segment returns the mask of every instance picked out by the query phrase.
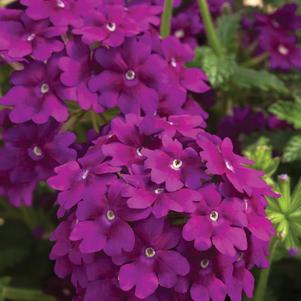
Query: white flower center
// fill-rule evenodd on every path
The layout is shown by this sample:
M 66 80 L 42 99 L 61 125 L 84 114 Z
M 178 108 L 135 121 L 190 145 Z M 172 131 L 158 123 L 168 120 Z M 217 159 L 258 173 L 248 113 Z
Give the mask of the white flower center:
M 43 83 L 40 88 L 41 93 L 44 94 L 48 93 L 49 91 L 49 85 L 45 83 Z
M 279 45 L 278 50 L 278 52 L 282 55 L 287 55 L 289 53 L 289 49 L 283 45 Z
M 170 62 L 171 66 L 175 68 L 177 65 L 176 59 L 174 58 L 172 58 Z
M 90 171 L 86 169 L 82 171 L 81 177 L 84 181 L 88 176 L 89 172 Z
M 116 26 L 117 28 L 116 23 L 112 22 L 111 22 L 107 24 L 106 27 L 110 32 L 112 32 L 116 31 Z
M 136 76 L 135 72 L 132 70 L 128 70 L 125 75 L 125 78 L 128 80 L 134 80 Z
M 210 219 L 215 222 L 218 220 L 219 216 L 218 212 L 216 211 L 212 211 L 210 214 Z
M 141 147 L 140 147 L 136 149 L 136 154 L 140 157 L 144 156 L 143 155 L 142 152 L 143 148 Z
M 155 194 L 158 194 L 156 195 L 163 193 L 164 189 L 162 188 L 157 188 L 154 190 Z
M 208 266 L 210 262 L 209 259 L 202 259 L 200 263 L 200 265 L 202 269 L 206 269 Z
M 179 39 L 184 37 L 185 35 L 185 34 L 184 30 L 180 29 L 178 30 L 174 33 L 175 38 L 176 37 L 179 38 Z
M 33 148 L 33 152 L 36 156 L 40 157 L 38 156 L 42 156 L 43 153 L 40 147 L 36 146 Z
M 29 35 L 28 34 L 27 41 L 31 42 L 29 41 L 33 41 L 36 35 L 33 33 Z
M 149 247 L 145 249 L 145 256 L 149 258 L 153 258 L 156 254 L 155 250 L 151 247 Z
M 173 160 L 171 165 L 169 166 L 174 170 L 178 170 L 182 167 L 183 163 L 181 160 L 177 159 Z
M 227 169 L 231 171 L 235 170 L 234 169 L 233 166 L 229 161 L 225 160 L 225 164 Z
M 65 8 L 65 3 L 61 0 L 57 0 L 56 3 L 57 7 L 61 8 Z
M 112 221 L 116 218 L 115 214 L 113 210 L 108 210 L 106 213 L 106 218 L 110 221 Z
M 244 255 L 242 252 L 239 252 L 237 259 L 237 262 L 241 261 L 243 259 Z

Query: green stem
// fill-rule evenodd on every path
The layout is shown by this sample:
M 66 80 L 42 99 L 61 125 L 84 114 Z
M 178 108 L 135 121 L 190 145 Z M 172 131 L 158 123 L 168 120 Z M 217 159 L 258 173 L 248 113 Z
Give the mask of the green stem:
M 22 212 L 23 220 L 26 224 L 31 230 L 34 230 L 36 226 L 36 223 L 33 214 L 31 214 L 30 210 L 31 209 L 25 206 L 21 206 L 23 207 L 20 207 L 20 211 Z
M 272 241 L 270 247 L 270 254 L 269 259 L 270 263 L 270 267 L 261 271 L 260 274 L 255 293 L 253 301 L 265 301 L 265 295 L 267 287 L 269 277 L 272 264 L 274 255 L 278 245 L 279 241 L 277 237 L 275 237 Z
M 269 53 L 262 53 L 262 54 L 253 58 L 249 60 L 242 64 L 244 65 L 242 66 L 249 67 L 255 66 L 263 62 L 269 57 Z
M 161 37 L 164 38 L 168 37 L 170 35 L 171 27 L 171 21 L 173 5 L 173 0 L 165 0 L 164 5 L 164 10 L 162 14 L 161 20 L 161 24 L 160 33 Z
M 198 0 L 200 12 L 202 19 L 204 23 L 206 33 L 209 44 L 212 48 L 216 54 L 220 54 L 222 50 L 219 39 L 218 38 L 214 27 L 213 22 L 211 15 L 209 11 L 208 5 L 206 0 Z
M 25 289 L 9 287 L 4 287 L 1 292 L 4 299 L 16 300 L 35 301 L 55 301 L 55 298 L 49 295 L 44 294 L 42 291 L 38 290 Z
M 90 111 L 90 115 L 93 128 L 98 134 L 99 132 L 99 126 L 97 120 L 97 115 L 94 111 Z

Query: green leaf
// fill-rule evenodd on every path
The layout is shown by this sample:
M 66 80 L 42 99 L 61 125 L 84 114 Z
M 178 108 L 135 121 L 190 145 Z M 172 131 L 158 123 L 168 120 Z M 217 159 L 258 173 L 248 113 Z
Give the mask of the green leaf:
M 301 208 L 301 177 L 295 187 L 291 197 L 292 204 L 294 208 L 294 209 Z M 301 215 L 300 216 L 300 221 L 301 219 Z M 301 214 L 301 210 L 300 213 Z
M 0 272 L 4 271 L 5 269 L 13 267 L 20 262 L 25 259 L 28 254 L 28 250 L 24 249 L 12 248 L 8 247 L 8 248 L 0 250 Z
M 9 277 L 1 277 L 0 280 L 0 301 L 5 301 L 4 290 L 4 288 L 8 286 L 11 280 L 11 278 Z
M 207 75 L 211 84 L 214 88 L 218 88 L 228 81 L 228 80 L 233 73 L 236 65 L 234 55 L 229 55 L 225 53 L 219 56 L 216 55 L 214 51 L 210 48 L 207 47 L 197 48 L 197 54 L 195 60 L 189 66 L 194 66 L 201 67 Z
M 223 15 L 217 19 L 217 34 L 220 41 L 228 52 L 235 52 L 235 49 L 236 51 L 238 45 L 237 40 L 237 34 L 240 23 L 241 14 L 240 13 L 236 13 L 236 14 L 227 15 Z
M 271 177 L 276 171 L 278 167 L 280 162 L 280 158 L 278 157 L 273 157 L 272 148 L 269 141 L 266 137 L 260 137 L 256 142 L 248 146 L 243 152 L 245 156 L 254 161 L 254 165 L 250 166 L 253 168 L 264 171 L 266 180 L 272 185 L 272 181 Z
M 283 157 L 283 161 L 286 162 L 290 162 L 298 160 L 301 160 L 301 135 L 295 135 L 290 139 L 285 147 Z
M 293 102 L 285 101 L 281 101 L 272 105 L 269 109 L 270 112 L 276 115 L 279 119 L 284 120 L 285 120 L 290 123 L 293 124 L 296 129 L 301 129 L 301 102 L 297 101 Z
M 265 91 L 273 91 L 281 93 L 289 93 L 283 81 L 281 80 L 275 75 L 265 70 L 256 70 L 248 68 L 241 66 L 236 66 L 236 67 L 231 77 L 231 81 L 238 86 L 244 88 L 249 88 L 247 89 L 254 88 L 259 89 Z

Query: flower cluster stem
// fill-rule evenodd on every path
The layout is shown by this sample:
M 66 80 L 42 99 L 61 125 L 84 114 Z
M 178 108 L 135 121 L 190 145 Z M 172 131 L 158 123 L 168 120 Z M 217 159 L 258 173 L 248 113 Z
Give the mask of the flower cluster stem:
M 269 277 L 272 264 L 274 255 L 278 245 L 279 240 L 276 236 L 272 241 L 270 247 L 270 254 L 269 259 L 270 263 L 270 267 L 261 271 L 260 274 L 253 301 L 265 301 L 265 295 L 267 287 Z
M 4 298 L 5 299 L 16 300 L 41 301 L 55 301 L 55 298 L 49 295 L 44 294 L 43 292 L 39 290 L 25 289 L 9 287 L 5 287 L 3 288 L 2 289 L 1 294 L 0 296 Z
M 214 27 L 213 22 L 211 15 L 209 11 L 208 5 L 206 0 L 198 0 L 200 12 L 205 28 L 206 34 L 208 41 L 209 44 L 214 51 L 217 55 L 221 53 L 222 49 L 221 45 Z
M 160 33 L 161 37 L 164 38 L 168 37 L 170 35 L 171 27 L 171 21 L 173 5 L 173 0 L 165 0 L 164 5 L 164 10 L 162 14 L 161 20 L 161 24 Z

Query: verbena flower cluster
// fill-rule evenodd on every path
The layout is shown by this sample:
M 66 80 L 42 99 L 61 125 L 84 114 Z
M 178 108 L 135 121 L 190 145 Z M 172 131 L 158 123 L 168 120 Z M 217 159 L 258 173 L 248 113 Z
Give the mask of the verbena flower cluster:
M 252 297 L 254 279 L 250 271 L 254 267 L 266 268 L 268 264 L 267 260 L 269 241 L 275 230 L 265 215 L 266 196 L 276 196 L 262 179 L 262 173 L 247 166 L 253 162 L 234 153 L 230 138 L 222 139 L 206 132 L 206 114 L 192 98 L 210 90 L 206 75 L 198 68 L 187 68 L 185 64 L 193 59 L 196 40 L 201 24 L 188 14 L 176 16 L 173 26 L 173 36 L 160 40 L 158 32 L 163 1 L 81 0 L 20 0 L 20 9 L 0 9 L 0 55 L 3 61 L 17 70 L 10 77 L 10 88 L 0 99 L 0 104 L 7 107 L 0 115 L 3 143 L 0 153 L 0 194 L 8 197 L 13 206 L 30 205 L 36 184 L 46 180 L 50 187 L 58 191 L 58 215 L 62 220 L 52 236 L 54 246 L 51 253 L 57 275 L 70 278 L 76 290 L 74 301 L 168 300 L 221 301 L 228 295 L 234 301 L 241 300 L 242 292 Z M 121 113 L 86 145 L 75 145 L 75 134 L 65 130 L 68 118 L 72 117 L 72 101 L 82 110 L 98 113 L 117 107 Z M 187 15 L 193 21 L 188 33 L 179 30 L 176 24 L 187 23 Z M 224 1 L 212 1 L 210 8 L 218 14 Z M 178 38 L 190 44 L 182 44 Z
M 297 4 L 291 3 L 281 7 L 274 12 L 270 14 L 255 13 L 253 16 L 243 19 L 243 25 L 246 30 L 249 30 L 249 35 L 246 36 L 246 40 L 245 42 L 249 44 L 256 43 L 258 47 L 255 47 L 257 54 L 264 53 L 268 53 L 269 57 L 269 66 L 273 69 L 279 69 L 287 71 L 296 68 L 301 69 L 301 47 L 298 45 L 297 32 L 301 27 L 301 16 L 297 14 Z
M 53 167 L 74 158 L 75 151 L 66 152 L 63 148 L 67 148 L 75 141 L 75 136 L 71 133 L 58 134 L 60 124 L 69 118 L 68 104 L 73 101 L 84 110 L 92 110 L 98 113 L 117 106 L 122 113 L 153 114 L 165 115 L 182 113 L 205 114 L 199 106 L 188 97 L 188 91 L 199 93 L 209 90 L 205 75 L 200 69 L 194 68 L 186 69 L 185 64 L 195 56 L 189 45 L 181 44 L 174 36 L 161 41 L 157 34 L 161 6 L 142 3 L 131 3 L 127 6 L 121 1 L 102 1 L 74 0 L 62 1 L 48 0 L 31 1 L 21 0 L 26 9 L 0 9 L 0 54 L 3 60 L 14 66 L 22 65 L 21 70 L 15 71 L 10 78 L 11 87 L 4 96 L 0 98 L 0 104 L 12 108 L 2 112 L 4 122 L 19 124 L 14 130 L 8 128 L 3 137 L 5 147 L 1 151 L 3 162 L 0 167 L 0 194 L 8 196 L 13 205 L 31 204 L 33 191 L 37 183 L 53 173 Z M 59 146 L 62 150 L 57 150 L 57 140 L 62 140 Z M 32 133 L 27 135 L 21 134 L 28 131 Z M 8 114 L 10 121 L 6 121 Z
M 58 197 L 59 213 L 64 219 L 53 234 L 52 239 L 55 243 L 50 256 L 56 261 L 55 270 L 60 277 L 70 276 L 79 296 L 77 300 L 151 300 L 224 300 L 227 293 L 233 301 L 240 300 L 243 290 L 250 298 L 253 289 L 254 279 L 250 271 L 252 267 L 267 267 L 268 243 L 274 231 L 264 211 L 266 205 L 265 196 L 274 194 L 261 178 L 262 173 L 244 166 L 251 161 L 233 153 L 232 144 L 228 138 L 223 140 L 205 131 L 205 122 L 201 116 L 175 115 L 164 118 L 129 114 L 113 120 L 109 134 L 97 138 L 84 156 L 55 168 L 56 175 L 47 180 L 50 186 L 60 191 Z

